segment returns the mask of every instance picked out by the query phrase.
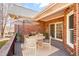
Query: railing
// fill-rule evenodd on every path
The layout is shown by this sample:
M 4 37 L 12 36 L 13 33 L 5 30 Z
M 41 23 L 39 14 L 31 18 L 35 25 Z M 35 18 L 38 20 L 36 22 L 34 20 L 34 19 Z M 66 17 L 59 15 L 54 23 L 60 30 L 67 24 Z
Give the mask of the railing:
M 16 39 L 16 35 L 12 37 L 11 38 L 0 50 L 0 56 L 10 56 L 14 55 L 14 50 Z

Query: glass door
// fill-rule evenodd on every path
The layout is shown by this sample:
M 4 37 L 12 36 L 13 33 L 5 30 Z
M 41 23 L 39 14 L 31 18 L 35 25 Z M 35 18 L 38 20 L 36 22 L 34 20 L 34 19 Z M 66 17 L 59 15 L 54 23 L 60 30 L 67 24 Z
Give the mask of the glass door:
M 57 24 L 56 25 L 56 38 L 58 39 L 62 39 L 63 29 L 63 23 L 59 23 Z
M 50 27 L 50 34 L 52 38 L 55 38 L 55 24 L 51 24 Z

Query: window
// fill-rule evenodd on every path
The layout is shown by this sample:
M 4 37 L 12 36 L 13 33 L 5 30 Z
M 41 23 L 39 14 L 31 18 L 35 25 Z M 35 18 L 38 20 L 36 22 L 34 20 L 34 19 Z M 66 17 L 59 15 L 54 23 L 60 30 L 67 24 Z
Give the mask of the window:
M 74 12 L 72 11 L 68 13 L 67 16 L 67 44 L 71 47 L 73 48 L 74 47 L 73 43 L 74 45 Z
M 73 29 L 73 20 L 74 16 L 73 13 L 70 17 L 69 15 L 69 29 Z
M 74 14 L 73 14 L 69 16 L 69 25 L 70 37 L 70 43 L 72 43 L 73 45 L 74 41 L 74 35 L 73 28 L 73 24 Z
M 74 34 L 73 30 L 70 30 L 70 43 L 72 43 L 73 45 L 74 41 Z

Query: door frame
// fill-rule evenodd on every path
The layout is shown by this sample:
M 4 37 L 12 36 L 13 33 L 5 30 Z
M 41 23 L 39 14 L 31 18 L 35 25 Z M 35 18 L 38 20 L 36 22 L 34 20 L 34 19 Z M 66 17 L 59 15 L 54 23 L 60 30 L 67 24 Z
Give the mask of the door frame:
M 75 30 L 73 29 L 69 29 L 69 16 L 75 13 L 74 12 L 73 10 L 67 14 L 67 35 L 66 33 L 67 39 L 67 43 L 70 47 L 74 48 L 74 44 L 70 43 L 70 38 L 69 40 L 70 36 L 69 38 L 70 34 L 69 35 L 70 31 L 71 30 Z
M 49 23 L 49 38 L 51 39 L 60 40 L 58 41 L 63 41 L 63 40 L 56 37 L 56 25 L 62 23 L 63 24 L 62 20 L 61 22 L 51 23 Z M 50 31 L 51 33 L 50 28 L 50 27 L 53 23 L 55 26 L 55 37 L 53 37 L 55 38 L 51 37 Z M 63 29 L 62 30 L 63 32 Z M 63 33 L 62 32 L 62 34 L 63 34 Z

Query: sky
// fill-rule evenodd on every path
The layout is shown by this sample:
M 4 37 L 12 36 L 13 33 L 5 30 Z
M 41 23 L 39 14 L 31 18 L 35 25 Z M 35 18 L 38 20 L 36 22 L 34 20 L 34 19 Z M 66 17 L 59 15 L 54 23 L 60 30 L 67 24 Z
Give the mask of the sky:
M 47 5 L 49 4 L 45 3 L 47 4 L 43 3 L 25 3 L 24 2 L 23 7 L 34 10 L 35 11 L 40 11 Z

